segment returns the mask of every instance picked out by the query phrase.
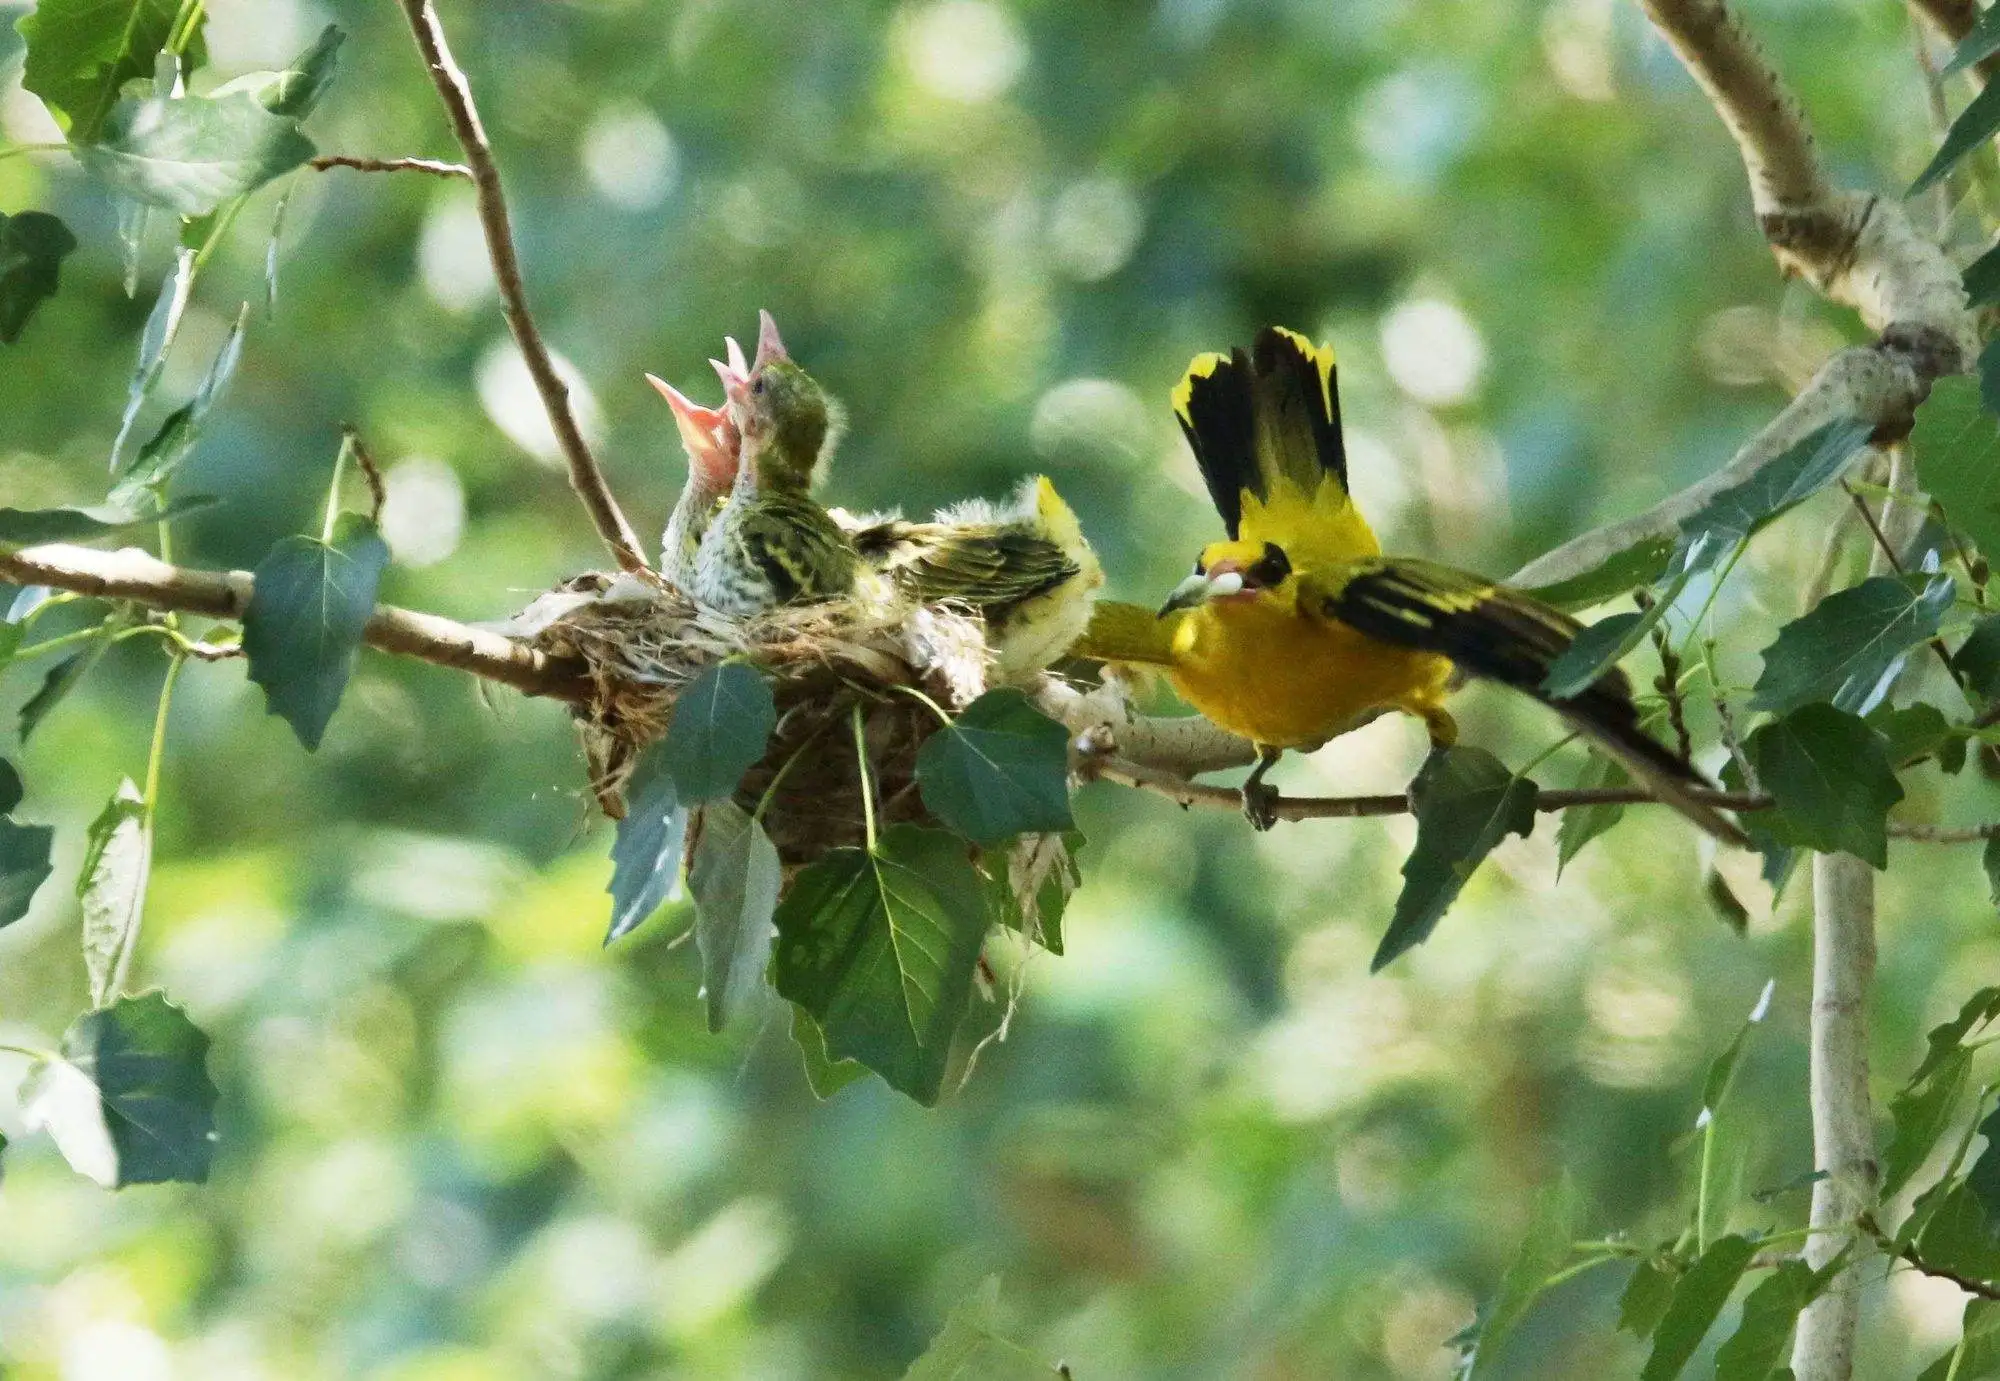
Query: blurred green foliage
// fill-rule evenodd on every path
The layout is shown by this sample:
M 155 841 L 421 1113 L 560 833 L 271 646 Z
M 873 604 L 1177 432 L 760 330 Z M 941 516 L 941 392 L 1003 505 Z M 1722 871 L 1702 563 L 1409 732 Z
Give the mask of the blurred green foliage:
M 1240 821 L 1099 785 L 1078 799 L 1089 879 L 1064 916 L 1064 957 L 990 953 L 1019 1008 L 964 1090 L 927 1112 L 871 1080 L 816 1103 L 775 1005 L 710 1037 L 685 904 L 603 952 L 608 856 L 566 716 L 437 669 L 368 656 L 311 758 L 233 664 L 189 668 L 173 712 L 139 981 L 165 983 L 213 1039 L 220 1139 L 211 1183 L 103 1194 L 13 1122 L 0 1214 L 0 1366 L 10 1378 L 858 1378 L 896 1375 L 985 1276 L 1001 1276 L 1010 1338 L 1094 1381 L 1129 1377 L 1432 1378 L 1517 1249 L 1539 1187 L 1572 1176 L 1589 1234 L 1673 1235 L 1690 1194 L 1702 1070 L 1773 975 L 1776 1006 L 1736 1072 L 1745 1186 L 1782 1185 L 1811 1168 L 1805 1102 L 1806 943 L 1796 885 L 1771 915 L 1749 863 L 1725 875 L 1754 913 L 1747 939 L 1717 921 L 1695 837 L 1661 810 L 1634 810 L 1562 875 L 1551 822 L 1501 846 L 1427 943 L 1377 978 L 1366 972 L 1413 836 L 1408 820 L 1305 823 L 1254 837 Z M 1712 468 L 1852 326 L 1779 283 L 1752 225 L 1737 156 L 1692 84 L 1632 8 L 1602 0 L 1107 0 L 820 1 L 445 0 L 444 16 L 494 133 L 543 330 L 578 371 L 614 489 L 645 531 L 663 522 L 683 467 L 645 368 L 706 396 L 706 357 L 765 306 L 854 417 L 828 497 L 920 511 L 1045 469 L 1077 507 L 1121 598 L 1156 599 L 1215 524 L 1164 404 L 1186 358 L 1278 320 L 1337 341 L 1359 498 L 1393 546 L 1497 572 Z M 254 315 L 239 372 L 174 487 L 229 499 L 176 525 L 182 561 L 248 567 L 317 514 L 345 420 L 389 466 L 387 599 L 464 619 L 498 618 L 602 555 L 550 451 L 494 303 L 466 188 L 441 179 L 331 171 L 290 179 L 274 316 Z M 162 223 L 128 297 L 113 203 L 58 156 L 0 158 L 0 212 L 57 211 L 82 242 L 19 343 L 0 348 L 0 503 L 26 508 L 97 502 L 141 331 L 171 249 Z M 332 20 L 351 35 L 310 130 L 326 152 L 455 157 L 407 33 L 389 4 L 211 0 L 209 81 L 286 63 Z M 1936 147 L 1902 10 L 1885 0 L 1826 7 L 1749 4 L 1844 176 L 1897 190 Z M 1883 887 L 1877 1066 L 1888 1089 L 2000 952 L 1978 859 L 1899 843 Z M 144 760 L 162 660 L 151 639 L 118 645 L 15 757 L 29 789 L 15 819 L 58 826 L 58 876 L 75 872 L 87 822 Z M 51 885 L 0 939 L 0 1040 L 51 1046 L 86 998 L 69 889 Z M 1613 1331 L 1623 1266 L 1577 1277 L 1520 1322 L 1496 1378 L 1634 1375 L 1645 1349 Z M 279 188 L 262 192 L 205 271 L 152 410 L 191 398 L 244 300 L 260 304 Z M 1758 544 L 1720 604 L 1724 679 L 1745 688 L 1813 563 L 1832 495 Z M 1874 1275 L 1863 1375 L 1887 1376 L 1956 1333 L 1956 1291 Z M 1421 753 L 1415 728 L 1385 721 L 1277 774 L 1293 789 L 1400 790 Z M 1905 819 L 1980 820 L 2000 806 L 1982 774 L 1906 773 Z M 1535 710 L 1469 694 L 1465 736 L 1518 764 L 1558 734 Z M 0 131 L 12 145 L 55 139 L 0 28 Z M 1799 1221 L 1797 1191 L 1711 1231 Z M 1572 751 L 1541 772 L 1553 786 L 1586 769 Z

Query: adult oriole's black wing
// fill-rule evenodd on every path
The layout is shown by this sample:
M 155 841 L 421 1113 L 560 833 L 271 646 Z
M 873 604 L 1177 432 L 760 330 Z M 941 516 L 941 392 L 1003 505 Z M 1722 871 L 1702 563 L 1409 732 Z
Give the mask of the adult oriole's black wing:
M 1693 766 L 1643 730 L 1627 676 L 1614 667 L 1573 697 L 1552 697 L 1544 687 L 1549 671 L 1583 627 L 1567 615 L 1520 592 L 1438 564 L 1414 559 L 1374 558 L 1311 576 L 1303 583 L 1301 603 L 1309 614 L 1335 620 L 1379 641 L 1441 655 L 1467 674 L 1497 681 L 1551 706 L 1582 735 L 1626 767 L 1633 775 L 1713 835 L 1732 843 L 1745 843 L 1741 830 L 1689 791 L 1711 786 Z

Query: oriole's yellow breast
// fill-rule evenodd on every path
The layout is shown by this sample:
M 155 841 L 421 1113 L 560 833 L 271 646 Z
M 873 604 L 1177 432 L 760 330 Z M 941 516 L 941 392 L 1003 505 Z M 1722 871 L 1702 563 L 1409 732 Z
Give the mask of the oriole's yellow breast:
M 1384 705 L 1411 709 L 1439 701 L 1450 673 L 1450 663 L 1435 655 L 1392 647 L 1337 623 L 1303 617 L 1281 589 L 1248 597 L 1213 600 L 1191 611 L 1176 627 L 1170 680 L 1183 699 L 1219 726 L 1264 746 L 1292 748 L 1315 748 L 1367 711 Z

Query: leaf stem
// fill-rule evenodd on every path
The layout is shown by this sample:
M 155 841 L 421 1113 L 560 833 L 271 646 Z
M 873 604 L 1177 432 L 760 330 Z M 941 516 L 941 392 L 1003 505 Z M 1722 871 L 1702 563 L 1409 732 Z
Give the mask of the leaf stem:
M 929 696 L 919 688 L 899 683 L 890 687 L 891 689 L 911 696 L 930 708 L 938 717 L 943 725 L 948 726 L 953 722 L 951 716 Z
M 330 547 L 333 543 L 335 526 L 339 512 L 341 485 L 345 467 L 354 446 L 354 435 L 350 432 L 344 432 L 341 444 L 337 452 L 325 507 L 321 539 L 323 544 Z
M 194 37 L 195 30 L 202 20 L 205 10 L 205 0 L 182 0 L 176 19 L 167 44 L 167 50 L 177 57 L 182 56 Z
M 1697 1252 L 1704 1252 L 1710 1242 L 1708 1217 L 1710 1184 L 1712 1179 L 1717 1116 L 1716 1109 L 1706 1109 L 1708 1115 L 1702 1129 L 1702 1147 L 1698 1176 L 1695 1231 Z
M 0 1053 L 14 1054 L 42 1062 L 55 1063 L 61 1061 L 61 1055 L 52 1051 L 8 1043 L 0 1042 Z
M 144 809 L 150 819 L 158 802 L 170 706 L 177 680 L 186 661 L 186 654 L 177 651 L 171 655 L 159 695 L 143 790 Z
M 867 756 L 863 709 L 858 700 L 852 709 L 852 722 L 864 815 L 865 833 L 868 850 L 873 853 L 877 842 L 877 829 L 874 800 L 874 789 Z

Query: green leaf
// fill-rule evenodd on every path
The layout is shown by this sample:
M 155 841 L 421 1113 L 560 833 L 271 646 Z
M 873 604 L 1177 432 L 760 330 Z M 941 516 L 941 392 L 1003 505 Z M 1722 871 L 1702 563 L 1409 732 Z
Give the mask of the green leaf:
M 1565 1177 L 1541 1191 L 1526 1235 L 1480 1325 L 1469 1366 L 1464 1371 L 1465 1381 L 1480 1381 L 1498 1361 L 1508 1341 L 1554 1274 L 1561 1270 L 1569 1258 L 1580 1208 L 1577 1193 Z
M 1737 1330 L 1723 1344 L 1717 1354 L 1716 1381 L 1770 1381 L 1782 1366 L 1798 1316 L 1809 1301 L 1814 1285 L 1814 1271 L 1803 1262 L 1795 1260 L 1782 1263 L 1747 1296 Z
M 152 815 L 136 785 L 128 778 L 124 781 L 88 830 L 86 854 L 76 887 L 82 910 L 82 947 L 90 982 L 92 1006 L 104 1007 L 122 990 L 137 943 L 150 871 L 153 842 Z
M 1645 538 L 1583 573 L 1552 584 L 1525 588 L 1523 592 L 1549 605 L 1571 612 L 1590 607 L 1638 588 L 1651 585 L 1665 570 L 1675 543 L 1671 537 L 1657 536 Z
M 778 941 L 775 970 L 778 992 L 807 1010 L 819 1022 L 830 1057 L 856 1059 L 917 1102 L 932 1105 L 940 1094 L 952 1038 L 970 999 L 972 979 L 989 915 L 980 876 L 967 858 L 965 842 L 948 832 L 899 823 L 884 832 L 874 849 L 837 848 L 799 874 L 777 912 Z
M 1950 746 L 1956 744 L 1962 750 L 1964 740 L 1955 733 L 1951 724 L 1936 707 L 1926 702 L 1899 708 L 1880 706 L 1866 715 L 1866 722 L 1882 737 L 1887 760 L 1898 769 L 1935 754 L 1942 760 L 1948 755 Z
M 1068 731 L 1035 708 L 1020 689 L 1000 688 L 983 694 L 925 742 L 917 757 L 915 773 L 926 808 L 942 823 L 973 843 L 991 847 L 1028 833 L 1060 832 L 1074 828 L 1068 793 Z
M 989 1276 L 979 1289 L 950 1312 L 943 1328 L 923 1355 L 905 1372 L 904 1381 L 1056 1381 L 1056 1369 L 1006 1338 L 1000 1333 L 999 1278 Z
M 205 1068 L 209 1039 L 158 991 L 85 1013 L 65 1033 L 61 1059 L 37 1064 L 24 1088 L 23 1118 L 31 1128 L 48 1131 L 73 1168 L 109 1189 L 148 1183 L 206 1181 L 213 1156 L 216 1089 Z
M 1973 1052 L 1961 1047 L 1945 1058 L 1923 1081 L 1904 1088 L 1891 1099 L 1890 1110 L 1895 1131 L 1883 1156 L 1881 1198 L 1890 1198 L 1906 1185 L 1947 1130 L 1968 1082 Z
M 1799 440 L 1744 481 L 1717 494 L 1681 524 L 1681 537 L 1672 568 L 1698 571 L 1715 563 L 1740 541 L 1789 508 L 1820 492 L 1842 475 L 1873 433 L 1873 423 L 1859 419 L 1841 419 L 1820 427 Z
M 1679 1376 L 1720 1313 L 1755 1252 L 1755 1244 L 1743 1236 L 1731 1234 L 1715 1241 L 1692 1265 L 1675 1286 L 1672 1299 L 1655 1332 L 1653 1349 L 1642 1371 L 1640 1381 L 1670 1381 Z
M 1729 1044 L 1711 1063 L 1704 1082 L 1700 1123 L 1720 1111 L 1733 1084 L 1736 1070 L 1750 1034 L 1767 1016 L 1775 988 L 1775 980 L 1768 980 L 1752 1010 Z
M 809 1087 L 818 1100 L 825 1101 L 856 1081 L 866 1077 L 867 1069 L 852 1059 L 835 1061 L 828 1055 L 824 1035 L 811 1015 L 803 1007 L 792 1005 L 791 1035 L 800 1052 Z
M 22 211 L 10 216 L 0 213 L 0 343 L 14 344 L 41 303 L 58 292 L 62 260 L 78 247 L 75 237 L 58 217 L 38 211 Z
M 1392 920 L 1372 960 L 1371 971 L 1377 971 L 1428 936 L 1481 860 L 1509 834 L 1529 835 L 1534 823 L 1538 790 L 1531 780 L 1516 777 L 1497 759 L 1480 748 L 1458 747 L 1432 752 L 1410 788 L 1417 821 L 1417 841 L 1402 870 L 1404 881 Z
M 48 670 L 41 685 L 21 708 L 19 722 L 19 735 L 24 742 L 31 736 L 45 718 L 75 687 L 99 657 L 105 644 L 101 639 L 91 651 L 73 653 L 61 659 Z
M 2000 1302 L 1975 1297 L 1968 1300 L 1962 1317 L 1961 1342 L 1920 1373 L 1917 1381 L 1980 1381 L 2000 1374 Z
M 1963 283 L 1969 299 L 1968 306 L 1975 309 L 2000 302 L 2000 243 L 1978 256 L 1963 272 Z
M 1781 843 L 1827 852 L 1846 851 L 1880 869 L 1887 866 L 1886 814 L 1904 796 L 1879 737 L 1859 717 L 1825 704 L 1808 704 L 1755 730 L 1744 747 L 1760 781 L 1773 798 L 1775 809 L 1758 813 L 1760 827 Z
M 1910 649 L 1935 635 L 1956 594 L 1956 583 L 1949 575 L 1938 574 L 1923 582 L 1882 575 L 1829 595 L 1806 614 L 1786 625 L 1763 653 L 1764 664 L 1750 707 L 1782 714 L 1812 701 L 1827 700 L 1840 709 L 1864 715 L 1883 700 Z
M 679 803 L 675 781 L 665 767 L 662 749 L 657 744 L 642 756 L 630 779 L 626 814 L 617 824 L 612 850 L 613 874 L 607 889 L 612 899 L 612 913 L 605 940 L 607 946 L 637 928 L 665 903 L 678 895 L 682 854 L 688 820 L 687 811 Z
M 1644 613 L 1628 612 L 1615 614 L 1582 628 L 1551 665 L 1542 685 L 1543 692 L 1555 698 L 1567 698 L 1579 695 L 1638 646 L 1663 616 L 1671 601 L 1671 597 L 1654 602 Z
M 1932 1029 L 1927 1035 L 1927 1053 L 1912 1075 L 1908 1086 L 1913 1086 L 1927 1079 L 1961 1048 L 1963 1040 L 1975 1027 L 2000 1016 L 2000 986 L 1989 986 L 1976 991 L 1966 999 L 1956 1017 Z
M 240 362 L 249 313 L 248 302 L 241 307 L 233 326 L 190 401 L 170 414 L 109 492 L 112 505 L 136 509 L 146 494 L 160 495 L 198 440 L 200 430 L 220 393 L 227 387 Z
M 1990 615 L 1978 620 L 1952 657 L 1952 667 L 1965 678 L 1967 686 L 1982 699 L 1990 700 L 2000 696 L 2000 615 Z
M 165 277 L 141 335 L 138 358 L 128 385 L 127 400 L 111 453 L 111 467 L 115 471 L 124 448 L 144 404 L 158 380 L 167 350 L 177 335 L 194 282 L 196 251 L 180 247 L 175 253 L 174 266 Z
M 695 933 L 703 964 L 703 987 L 710 1032 L 721 1032 L 733 1013 L 743 1010 L 761 992 L 775 934 L 772 921 L 783 879 L 779 855 L 761 824 L 732 801 L 720 801 L 701 808 L 699 841 L 689 865 L 688 882 L 696 907 Z
M 1639 1338 L 1651 1337 L 1670 1304 L 1679 1273 L 1672 1261 L 1649 1257 L 1639 1262 L 1621 1296 L 1617 1328 Z
M 295 120 L 272 113 L 253 94 L 241 93 L 216 99 L 191 96 L 173 100 L 159 95 L 123 99 L 113 108 L 96 141 L 75 147 L 77 160 L 116 191 L 186 217 L 201 217 L 306 162 L 315 153 L 315 144 L 300 131 Z
M 1981 1121 L 1977 1130 L 1986 1140 L 1986 1147 L 1965 1176 L 1965 1185 L 1982 1207 L 1990 1226 L 2000 1230 L 2000 1109 L 1995 1109 Z
M 1960 1184 L 1946 1191 L 1917 1237 L 1917 1250 L 1928 1266 L 1983 1281 L 2000 1281 L 2000 1238 L 1994 1234 L 1983 1205 L 1969 1189 Z
M 375 601 L 381 574 L 389 559 L 389 551 L 371 522 L 356 515 L 342 517 L 332 545 L 300 535 L 281 540 L 255 569 L 253 593 L 244 614 L 242 645 L 249 664 L 249 680 L 265 689 L 268 711 L 283 716 L 309 751 L 316 749 L 349 681 Z
M 0 817 L 0 927 L 8 926 L 25 915 L 35 894 L 52 871 L 51 852 L 54 831 L 51 827 L 22 825 L 8 818 Z
M 141 515 L 124 506 L 108 505 L 89 508 L 65 508 L 38 510 L 0 509 L 0 544 L 27 546 L 56 542 L 82 542 L 139 528 L 153 527 L 163 519 L 214 506 L 218 500 L 208 496 L 186 496 L 155 512 Z
M 302 121 L 311 113 L 332 82 L 338 66 L 338 55 L 346 35 L 337 25 L 329 24 L 312 44 L 282 71 L 263 71 L 244 74 L 214 88 L 209 94 L 212 99 L 246 92 L 274 114 Z
M 181 0 L 42 0 L 16 25 L 28 47 L 21 85 L 43 99 L 53 117 L 75 143 L 95 139 L 128 80 L 153 77 L 157 60 L 170 37 Z M 190 68 L 200 64 L 202 53 L 199 36 L 186 52 Z
M 775 700 L 765 678 L 752 665 L 739 661 L 726 661 L 711 666 L 679 694 L 664 742 L 664 765 L 676 784 L 681 804 L 689 806 L 733 796 L 744 774 L 763 757 L 776 720 Z
M 1938 380 L 1917 412 L 1910 443 L 1915 456 L 1919 483 L 1941 507 L 1951 524 L 1966 534 L 1984 554 L 2000 554 L 2000 423 L 1982 407 L 1976 380 L 1957 376 Z M 2000 82 L 1988 91 L 2000 91 Z
M 1572 808 L 1562 812 L 1558 824 L 1558 877 L 1587 844 L 1615 826 L 1624 817 L 1625 809 L 1622 805 L 1594 805 Z M 1576 790 L 1613 789 L 1629 785 L 1629 775 L 1615 760 L 1593 752 L 1575 782 Z
M 1972 27 L 1959 42 L 1947 64 L 1940 74 L 1941 79 L 1954 76 L 2000 50 L 2000 16 L 1989 8 L 1981 12 Z
M 2000 95 L 1995 92 L 2000 83 L 1984 87 L 1950 125 L 1937 153 L 1912 184 L 1906 195 L 1915 196 L 1925 191 L 1949 173 L 1967 154 L 1987 141 L 2000 127 Z
M 8 761 L 0 758 L 0 816 L 11 814 L 24 798 L 25 792 L 24 784 L 17 769 Z

